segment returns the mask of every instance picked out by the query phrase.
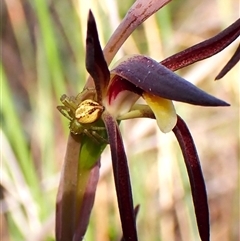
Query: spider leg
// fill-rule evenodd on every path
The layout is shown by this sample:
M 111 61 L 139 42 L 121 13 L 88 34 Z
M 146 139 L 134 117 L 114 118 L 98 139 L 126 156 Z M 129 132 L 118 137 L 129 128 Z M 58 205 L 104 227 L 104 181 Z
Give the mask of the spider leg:
M 85 128 L 82 132 L 94 141 L 99 144 L 102 143 L 104 143 L 109 144 L 108 140 L 101 136 L 97 131 L 104 130 L 105 130 L 105 127 L 100 127 L 95 126 L 91 127 L 89 129 Z
M 57 106 L 57 108 L 61 114 L 65 116 L 65 117 L 71 121 L 72 121 L 72 117 L 71 110 L 66 106 Z
M 92 132 L 91 130 L 91 134 L 94 138 L 95 139 L 99 142 L 102 143 L 109 144 L 108 140 L 103 137 L 97 133 L 97 132 L 93 130 Z
M 84 100 L 87 99 L 95 99 L 94 97 L 96 96 L 96 92 L 95 88 L 85 88 L 84 90 L 75 97 L 76 102 L 79 104 Z

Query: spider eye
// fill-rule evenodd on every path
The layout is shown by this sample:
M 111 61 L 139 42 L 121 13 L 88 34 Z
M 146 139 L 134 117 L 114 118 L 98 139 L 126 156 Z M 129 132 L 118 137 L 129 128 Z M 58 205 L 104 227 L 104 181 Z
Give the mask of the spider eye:
M 98 103 L 92 100 L 88 99 L 80 103 L 78 107 L 75 112 L 75 116 L 79 123 L 84 124 L 92 123 L 99 119 L 104 109 L 105 108 Z

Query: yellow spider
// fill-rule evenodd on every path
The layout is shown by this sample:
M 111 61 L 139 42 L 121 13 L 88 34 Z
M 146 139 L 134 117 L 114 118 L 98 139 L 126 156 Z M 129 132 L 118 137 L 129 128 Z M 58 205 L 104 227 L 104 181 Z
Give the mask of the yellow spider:
M 57 106 L 57 108 L 66 118 L 70 120 L 70 124 L 69 127 L 71 132 L 76 135 L 79 134 L 85 134 L 93 139 L 98 142 L 101 141 L 107 142 L 104 138 L 95 131 L 105 130 L 105 127 L 101 126 L 96 126 L 96 122 L 100 119 L 101 115 L 104 110 L 104 107 L 95 101 L 91 99 L 95 96 L 95 89 L 86 89 L 75 97 L 69 97 L 64 94 L 60 99 L 63 105 L 61 106 Z

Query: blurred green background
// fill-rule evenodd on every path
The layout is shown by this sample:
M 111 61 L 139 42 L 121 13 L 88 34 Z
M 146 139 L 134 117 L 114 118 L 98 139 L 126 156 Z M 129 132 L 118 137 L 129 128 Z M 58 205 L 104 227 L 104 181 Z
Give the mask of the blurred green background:
M 1 241 L 9 240 L 44 241 L 54 240 L 54 218 L 56 193 L 67 140 L 68 128 L 68 120 L 57 111 L 56 106 L 60 104 L 59 98 L 64 93 L 74 96 L 82 91 L 87 75 L 85 68 L 85 35 L 88 10 L 92 9 L 96 19 L 102 46 L 104 46 L 118 24 L 134 1 L 118 0 L 57 0 L 4 0 L 1 5 L 1 146 Z M 239 64 L 220 81 L 212 81 L 235 51 L 238 43 L 236 42 L 218 55 L 177 72 L 182 76 L 208 92 L 230 103 L 232 107 L 206 108 L 176 103 L 176 110 L 187 122 L 197 146 L 208 191 L 211 221 L 211 241 L 239 241 Z M 199 240 L 186 170 L 177 142 L 172 134 L 163 134 L 158 131 L 154 120 L 127 120 L 120 124 L 129 161 L 135 204 L 141 204 L 138 223 L 139 240 L 166 241 Z M 219 0 L 210 1 L 174 0 L 149 19 L 135 31 L 122 48 L 113 62 L 124 55 L 138 53 L 145 54 L 159 61 L 181 50 L 215 35 L 239 17 L 239 2 Z M 101 176 L 89 228 L 84 240 L 91 241 L 119 240 L 121 235 L 119 218 L 113 182 L 109 149 L 107 148 L 102 157 Z

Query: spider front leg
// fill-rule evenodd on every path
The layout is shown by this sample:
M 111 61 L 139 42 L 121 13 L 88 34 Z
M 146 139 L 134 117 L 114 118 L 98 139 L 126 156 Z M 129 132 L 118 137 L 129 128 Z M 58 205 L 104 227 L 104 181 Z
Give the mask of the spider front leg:
M 76 96 L 75 99 L 78 104 L 80 104 L 83 100 L 90 99 L 95 100 L 96 94 L 96 89 L 94 88 L 85 88 L 87 89 L 83 89 L 83 91 Z
M 72 113 L 72 111 L 68 108 L 70 107 L 64 106 L 57 106 L 57 108 L 61 114 L 71 121 L 73 120 Z
M 95 142 L 99 144 L 101 143 L 105 143 L 108 144 L 108 140 L 106 139 L 97 132 L 102 131 L 106 130 L 105 129 L 105 127 L 94 126 L 90 126 L 87 124 L 80 124 L 78 121 L 74 120 L 70 122 L 70 130 L 73 134 L 78 135 L 83 134 L 87 136 L 93 140 Z
M 61 96 L 60 101 L 62 102 L 63 106 L 57 106 L 57 108 L 61 114 L 65 116 L 65 117 L 71 121 L 75 118 L 75 111 L 77 107 L 77 104 L 76 106 L 74 99 L 73 101 L 71 96 L 70 98 L 65 94 Z
M 68 107 L 71 111 L 72 113 L 76 113 L 75 112 L 79 104 L 76 100 L 76 98 L 72 96 L 68 97 L 67 95 L 63 94 L 60 99 L 60 100 L 64 106 Z

